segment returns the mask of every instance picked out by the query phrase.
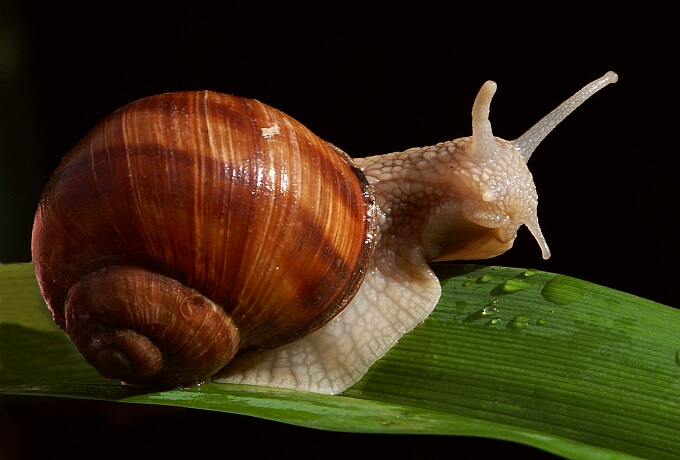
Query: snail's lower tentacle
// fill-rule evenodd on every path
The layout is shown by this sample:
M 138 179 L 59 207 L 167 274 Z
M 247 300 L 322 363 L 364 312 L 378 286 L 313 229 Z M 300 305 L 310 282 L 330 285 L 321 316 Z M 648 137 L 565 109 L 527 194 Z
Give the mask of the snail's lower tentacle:
M 224 311 L 205 296 L 175 280 L 137 267 L 114 266 L 101 269 L 82 278 L 70 289 L 66 304 L 66 330 L 88 362 L 107 378 L 116 378 L 131 384 L 143 384 L 148 382 L 185 385 L 206 380 L 230 361 L 239 348 L 239 331 Z

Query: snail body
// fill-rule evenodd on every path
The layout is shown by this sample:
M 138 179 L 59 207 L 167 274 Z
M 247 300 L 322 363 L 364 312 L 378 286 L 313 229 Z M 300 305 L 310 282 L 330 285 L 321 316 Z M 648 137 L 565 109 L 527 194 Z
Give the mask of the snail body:
M 65 156 L 43 193 L 34 222 L 32 249 L 38 282 L 57 325 L 65 329 L 83 355 L 102 375 L 132 384 L 188 385 L 209 379 L 337 394 L 359 380 L 374 362 L 431 313 L 441 294 L 440 284 L 427 263 L 438 260 L 477 259 L 497 256 L 512 247 L 519 226 L 526 225 L 538 241 L 545 259 L 550 254 L 537 220 L 537 193 L 526 163 L 541 140 L 566 116 L 597 90 L 618 79 L 611 71 L 578 92 L 514 142 L 494 138 L 488 118 L 490 102 L 497 85 L 485 82 L 473 106 L 473 136 L 431 146 L 353 160 L 338 148 L 318 138 L 297 121 L 258 101 L 210 92 L 169 93 L 133 102 L 107 117 Z

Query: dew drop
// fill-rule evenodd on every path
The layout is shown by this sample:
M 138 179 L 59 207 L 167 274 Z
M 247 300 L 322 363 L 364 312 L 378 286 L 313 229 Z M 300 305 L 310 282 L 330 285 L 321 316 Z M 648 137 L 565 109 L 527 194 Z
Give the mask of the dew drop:
M 524 274 L 525 277 L 529 277 L 537 275 L 540 271 L 536 269 L 526 269 L 523 274 Z
M 495 317 L 486 323 L 489 325 L 495 325 L 501 322 L 501 318 L 497 317 Z
M 583 296 L 583 282 L 577 279 L 562 275 L 558 275 L 546 283 L 541 292 L 542 296 L 547 300 L 553 303 L 561 305 L 569 304 L 578 300 Z
M 496 304 L 496 300 L 486 306 L 481 310 L 481 315 L 486 316 L 498 313 L 498 309 L 495 304 Z
M 541 318 L 537 319 L 536 324 L 540 326 L 545 325 L 547 322 L 547 318 L 545 317 L 539 317 Z
M 516 330 L 522 329 L 528 326 L 529 324 L 530 319 L 528 316 L 524 315 L 518 315 L 513 318 L 509 324 L 509 328 Z
M 484 318 L 485 317 L 499 313 L 495 304 L 497 300 L 495 300 L 484 307 L 468 315 L 464 320 L 464 322 L 473 322 Z
M 523 290 L 528 288 L 532 285 L 525 281 L 514 279 L 509 279 L 505 281 L 501 284 L 502 291 L 507 293 L 511 293 Z
M 468 287 L 472 286 L 473 282 L 469 280 L 468 280 L 464 282 L 462 286 L 464 287 Z
M 495 278 L 494 277 L 494 276 L 487 274 L 483 274 L 478 280 L 478 282 L 483 283 L 487 283 Z

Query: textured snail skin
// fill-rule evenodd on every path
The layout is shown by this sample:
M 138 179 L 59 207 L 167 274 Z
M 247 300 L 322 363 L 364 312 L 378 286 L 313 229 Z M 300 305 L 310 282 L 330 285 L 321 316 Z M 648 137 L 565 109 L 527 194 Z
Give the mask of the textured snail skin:
M 618 79 L 612 71 L 582 89 L 512 143 L 493 137 L 488 117 L 496 83 L 486 82 L 473 105 L 473 136 L 431 146 L 354 160 L 361 173 L 348 164 L 337 180 L 356 184 L 330 199 L 343 210 L 351 208 L 349 217 L 326 216 L 336 223 L 336 230 L 304 234 L 301 226 L 292 241 L 313 239 L 318 247 L 346 238 L 340 247 L 354 247 L 333 260 L 337 268 L 354 265 L 337 273 L 328 265 L 317 284 L 342 291 L 331 295 L 334 307 L 315 314 L 312 327 L 284 328 L 283 339 L 269 339 L 266 330 L 278 317 L 291 315 L 282 307 L 262 323 L 252 301 L 245 313 L 236 300 L 237 315 L 222 314 L 234 300 L 208 283 L 235 275 L 231 266 L 218 255 L 207 261 L 201 249 L 224 237 L 224 231 L 242 236 L 240 247 L 252 247 L 258 256 L 284 251 L 282 257 L 250 271 L 250 281 L 264 281 L 250 296 L 265 298 L 285 287 L 292 274 L 268 286 L 267 279 L 291 264 L 294 274 L 307 268 L 306 274 L 316 274 L 320 269 L 301 253 L 280 246 L 290 230 L 277 228 L 289 218 L 272 219 L 265 232 L 251 235 L 252 211 L 243 211 L 244 226 L 229 216 L 204 223 L 190 217 L 192 239 L 189 251 L 169 244 L 152 247 L 172 227 L 162 223 L 168 212 L 154 213 L 155 200 L 138 207 L 145 186 L 137 167 L 146 160 L 134 156 L 135 149 L 123 150 L 128 158 L 122 171 L 109 172 L 128 184 L 133 212 L 129 220 L 145 216 L 134 234 L 133 249 L 147 255 L 142 264 L 112 250 L 96 256 L 84 237 L 94 229 L 83 230 L 81 235 L 70 235 L 70 221 L 110 207 L 120 191 L 109 191 L 75 215 L 70 207 L 51 209 L 59 198 L 59 187 L 71 188 L 71 200 L 78 194 L 70 180 L 53 178 L 40 204 L 34 230 L 33 250 L 39 282 L 58 325 L 75 332 L 92 317 L 106 316 L 106 307 L 92 306 L 87 314 L 61 312 L 61 304 L 75 298 L 73 305 L 107 303 L 89 300 L 99 297 L 96 281 L 115 280 L 115 287 L 102 289 L 121 302 L 139 285 L 125 268 L 129 265 L 163 289 L 158 302 L 150 300 L 141 317 L 156 316 L 161 305 L 176 304 L 174 311 L 199 311 L 198 325 L 214 320 L 225 325 L 210 331 L 217 341 L 240 342 L 197 355 L 219 355 L 212 363 L 207 357 L 200 372 L 187 371 L 185 362 L 166 368 L 173 360 L 151 350 L 142 352 L 139 362 L 151 357 L 150 371 L 137 380 L 125 377 L 138 365 L 134 353 L 118 352 L 127 346 L 127 336 L 117 343 L 121 324 L 94 339 L 87 333 L 75 333 L 74 340 L 82 351 L 94 347 L 94 358 L 87 358 L 104 375 L 132 382 L 186 384 L 212 377 L 216 381 L 270 386 L 337 394 L 353 384 L 404 335 L 429 316 L 441 294 L 440 284 L 428 265 L 430 261 L 489 258 L 509 250 L 521 225 L 526 225 L 537 239 L 545 258 L 551 256 L 537 220 L 537 193 L 526 163 L 541 140 L 564 118 L 597 90 Z M 297 123 L 286 117 L 274 120 L 266 117 L 248 128 L 257 140 L 280 140 L 297 146 L 309 142 L 322 149 L 331 148 L 344 163 L 343 153 L 313 136 L 290 136 L 287 125 Z M 162 180 L 170 196 L 179 202 L 185 194 L 195 203 L 177 209 L 203 209 L 195 189 L 222 178 L 217 172 L 203 176 L 205 159 L 200 159 L 186 190 L 176 191 L 174 180 Z M 98 159 L 86 142 L 82 159 L 60 167 L 55 177 L 67 177 L 69 168 L 96 173 L 92 186 L 102 185 L 98 169 L 115 163 L 111 154 Z M 200 148 L 224 144 L 231 153 L 238 142 L 227 134 L 213 136 L 210 122 Z M 98 239 L 100 245 L 121 238 L 130 243 L 122 221 Z M 180 350 L 190 345 L 211 348 L 201 337 L 169 341 L 165 348 Z M 131 129 L 139 120 L 122 128 L 125 144 L 142 146 Z M 247 115 L 257 101 L 240 100 L 247 105 L 224 118 L 228 121 Z M 286 182 L 311 179 L 279 170 L 271 175 Z M 73 244 L 54 244 L 53 224 L 63 226 L 60 236 Z M 182 269 L 160 267 L 181 257 L 189 258 Z M 154 145 L 165 145 L 162 132 L 153 131 Z M 216 234 L 203 234 L 202 224 L 220 227 Z M 188 120 L 175 109 L 170 125 Z M 156 157 L 174 157 L 175 151 L 156 150 Z M 102 150 L 113 153 L 114 149 L 104 136 Z M 171 219 L 181 228 L 184 216 L 172 214 Z M 162 230 L 144 233 L 148 221 Z M 169 300 L 168 292 L 178 292 L 181 300 Z M 249 330 L 250 315 L 261 325 Z M 229 168 L 229 178 L 242 173 L 236 168 Z M 292 203 L 302 199 L 302 191 L 294 193 Z M 205 109 L 198 103 L 196 112 L 203 117 Z M 87 255 L 86 269 L 76 268 Z M 85 282 L 88 289 L 69 286 Z M 271 205 L 264 214 L 272 213 L 278 205 Z M 146 300 L 136 299 L 131 304 L 144 304 Z M 262 105 L 265 112 L 275 110 Z M 226 231 L 235 224 L 238 230 Z

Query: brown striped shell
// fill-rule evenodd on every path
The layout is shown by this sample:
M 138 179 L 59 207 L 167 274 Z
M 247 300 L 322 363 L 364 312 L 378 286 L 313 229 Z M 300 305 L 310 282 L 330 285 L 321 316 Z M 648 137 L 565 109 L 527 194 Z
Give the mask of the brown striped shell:
M 292 341 L 322 326 L 343 309 L 358 289 L 374 245 L 373 203 L 363 173 L 353 166 L 347 155 L 320 139 L 295 120 L 258 101 L 210 92 L 169 93 L 133 102 L 104 119 L 62 161 L 43 194 L 35 219 L 32 246 L 38 281 L 56 323 L 67 331 L 88 361 L 104 375 L 133 383 L 187 384 L 208 379 L 237 353 L 275 347 Z

